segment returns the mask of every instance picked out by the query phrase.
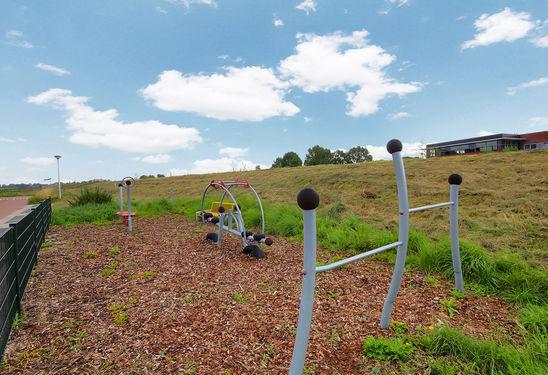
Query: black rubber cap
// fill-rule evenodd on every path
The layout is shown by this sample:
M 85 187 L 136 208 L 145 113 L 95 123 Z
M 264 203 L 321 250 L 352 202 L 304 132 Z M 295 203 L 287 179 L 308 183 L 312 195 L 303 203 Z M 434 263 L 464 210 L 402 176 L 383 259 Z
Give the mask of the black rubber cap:
M 273 240 L 271 238 L 267 238 L 265 239 L 265 243 L 267 246 L 271 246 L 273 244 Z
M 299 206 L 302 210 L 312 210 L 317 208 L 319 204 L 320 200 L 318 193 L 314 190 L 310 188 L 305 188 L 299 192 L 297 198 L 297 202 Z
M 118 187 L 123 187 L 123 185 L 124 184 L 120 183 L 119 182 Z
M 403 147 L 401 142 L 397 139 L 393 139 L 388 142 L 386 147 L 388 152 L 391 154 L 401 151 Z
M 451 174 L 448 179 L 449 184 L 454 185 L 459 185 L 461 184 L 463 179 L 462 178 L 459 174 Z
M 225 208 L 224 206 L 220 206 L 218 209 L 219 214 L 220 213 L 224 213 L 225 212 Z

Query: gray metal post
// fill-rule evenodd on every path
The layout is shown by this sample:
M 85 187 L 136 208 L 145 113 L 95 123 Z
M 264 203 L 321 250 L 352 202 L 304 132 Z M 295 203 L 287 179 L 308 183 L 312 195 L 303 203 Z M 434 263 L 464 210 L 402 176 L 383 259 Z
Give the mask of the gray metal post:
M 455 287 L 459 292 L 463 292 L 464 288 L 459 242 L 458 208 L 459 192 L 459 186 L 462 182 L 462 178 L 459 174 L 454 174 L 449 177 L 450 189 L 450 200 L 452 203 L 450 206 L 450 234 L 451 242 L 452 260 L 455 277 Z
M 128 232 L 132 232 L 132 225 L 131 206 L 131 186 L 129 183 L 127 186 L 127 198 L 128 216 Z
M 121 183 L 118 185 L 119 191 L 119 202 L 120 210 L 122 213 L 123 209 L 123 185 Z
M 61 185 L 60 178 L 60 163 L 59 161 L 61 157 L 61 155 L 56 155 L 53 157 L 55 157 L 57 161 L 58 179 L 58 198 L 61 199 L 62 195 Z
M 224 211 L 220 213 L 219 218 L 219 228 L 217 241 L 217 245 L 220 246 L 221 246 L 224 227 L 225 217 Z
M 401 154 L 402 146 L 400 141 L 394 139 L 388 142 L 387 147 L 388 152 L 392 154 L 394 168 L 395 168 L 399 207 L 399 237 L 398 241 L 402 243 L 398 248 L 396 260 L 391 282 L 387 296 L 384 302 L 381 318 L 381 328 L 387 328 L 389 325 L 394 302 L 398 294 L 405 267 L 407 253 L 409 234 L 409 209 L 407 187 L 404 165 Z
M 299 315 L 296 336 L 289 375 L 301 375 L 303 371 L 309 339 L 314 297 L 315 286 L 316 248 L 316 209 L 319 203 L 319 196 L 313 189 L 304 189 L 299 194 L 297 199 L 299 206 L 303 209 L 304 225 L 303 231 L 304 239 L 304 262 L 301 297 Z
M 175 199 L 174 197 L 174 193 L 172 190 L 171 195 L 171 205 L 173 209 L 175 204 L 174 199 Z

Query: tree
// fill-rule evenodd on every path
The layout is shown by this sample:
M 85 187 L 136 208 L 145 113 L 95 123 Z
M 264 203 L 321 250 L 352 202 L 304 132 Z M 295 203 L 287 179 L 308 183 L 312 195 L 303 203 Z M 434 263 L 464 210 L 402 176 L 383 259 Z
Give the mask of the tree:
M 347 152 L 348 162 L 351 163 L 359 163 L 369 161 L 373 160 L 372 159 L 372 157 L 367 149 L 367 148 L 361 146 L 357 146 L 352 148 Z
M 272 168 L 281 168 L 283 163 L 282 159 L 281 157 L 277 157 L 274 161 L 272 165 Z
M 163 174 L 157 174 L 157 178 L 162 178 L 166 176 Z
M 316 145 L 311 148 L 309 148 L 306 156 L 304 164 L 308 166 L 313 165 L 328 164 L 332 164 L 332 155 L 331 150 L 326 148 Z
M 344 150 L 337 150 L 332 153 L 332 164 L 348 164 L 350 163 L 348 155 Z
M 260 165 L 256 165 L 255 168 L 255 170 L 261 170 L 261 166 Z
M 282 166 L 285 167 L 293 167 L 302 166 L 302 160 L 296 152 L 290 151 L 283 155 L 282 160 Z
M 296 153 L 292 151 L 286 153 L 281 157 L 276 158 L 272 165 L 272 168 L 293 167 L 300 166 L 302 166 L 302 160 L 297 153 Z

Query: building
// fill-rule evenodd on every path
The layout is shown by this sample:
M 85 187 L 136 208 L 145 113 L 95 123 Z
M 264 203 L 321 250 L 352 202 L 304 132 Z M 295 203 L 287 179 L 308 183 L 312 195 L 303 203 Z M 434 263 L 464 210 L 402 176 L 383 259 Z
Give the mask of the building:
M 501 151 L 505 149 L 516 149 L 528 151 L 543 149 L 548 149 L 548 131 L 523 134 L 509 134 L 503 133 L 451 141 L 431 144 L 426 144 L 426 156 L 431 157 L 457 155 L 495 151 Z

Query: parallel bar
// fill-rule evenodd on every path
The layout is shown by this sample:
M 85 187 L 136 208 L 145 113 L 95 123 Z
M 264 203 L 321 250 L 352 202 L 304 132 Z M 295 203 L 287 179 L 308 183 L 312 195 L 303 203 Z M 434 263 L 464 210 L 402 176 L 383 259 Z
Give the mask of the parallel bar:
M 409 212 L 415 212 L 427 210 L 429 209 L 441 207 L 453 205 L 454 202 L 450 201 L 451 202 L 447 202 L 435 204 L 424 206 L 413 208 L 409 209 Z
M 461 262 L 461 258 L 459 244 L 458 208 L 458 203 L 459 185 L 455 184 L 450 184 L 450 198 L 455 204 L 450 207 L 450 234 L 451 242 L 452 260 L 455 277 L 455 286 L 458 291 L 463 292 L 464 290 L 464 286 Z
M 304 222 L 303 234 L 304 236 L 304 264 L 299 315 L 296 336 L 289 374 L 290 375 L 301 375 L 303 372 L 309 339 L 314 299 L 315 283 L 316 245 L 316 210 L 303 210 Z
M 387 245 L 359 254 L 324 266 L 316 267 L 315 271 L 318 273 L 335 269 L 349 263 L 383 252 L 402 245 L 402 242 L 394 242 L 394 243 Z

